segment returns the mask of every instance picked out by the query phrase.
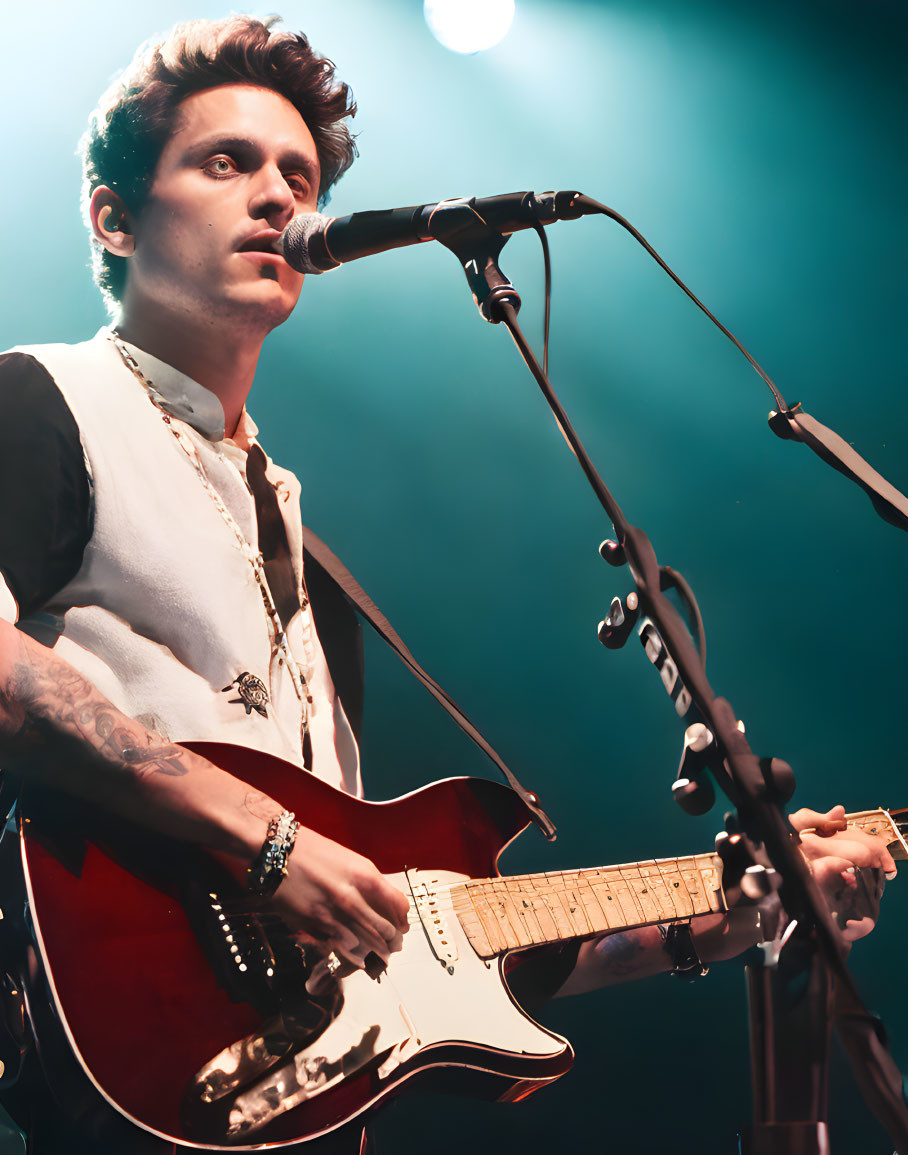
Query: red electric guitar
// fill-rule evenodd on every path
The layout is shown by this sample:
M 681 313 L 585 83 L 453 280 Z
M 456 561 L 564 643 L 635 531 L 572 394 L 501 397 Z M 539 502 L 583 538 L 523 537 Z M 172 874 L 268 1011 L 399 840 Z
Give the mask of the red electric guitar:
M 712 853 L 587 870 L 502 877 L 495 870 L 500 853 L 528 824 L 526 810 L 509 788 L 470 777 L 445 780 L 393 801 L 372 804 L 347 796 L 281 760 L 233 746 L 195 743 L 191 748 L 299 814 L 307 825 L 369 857 L 410 899 L 410 931 L 378 980 L 360 971 L 341 981 L 332 1001 L 316 1005 L 305 996 L 306 956 L 273 915 L 254 911 L 227 874 L 199 852 L 92 816 L 54 813 L 52 807 L 24 797 L 20 820 L 22 860 L 35 937 L 56 1014 L 73 1055 L 100 1096 L 135 1127 L 180 1149 L 222 1146 L 260 1150 L 317 1138 L 375 1106 L 424 1073 L 473 1074 L 502 1099 L 517 1100 L 566 1073 L 574 1057 L 568 1041 L 538 1025 L 517 1005 L 505 982 L 504 961 L 508 952 L 725 909 L 719 859 Z M 903 835 L 908 811 L 851 814 L 848 821 L 887 838 L 898 858 L 908 857 Z

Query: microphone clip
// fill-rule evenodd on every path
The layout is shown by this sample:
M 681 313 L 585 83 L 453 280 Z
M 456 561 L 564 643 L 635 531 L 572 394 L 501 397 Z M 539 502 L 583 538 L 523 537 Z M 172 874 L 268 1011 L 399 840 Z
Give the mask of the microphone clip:
M 464 271 L 475 303 L 482 317 L 491 324 L 497 324 L 505 319 L 500 307 L 507 303 L 517 314 L 521 305 L 521 299 L 517 291 L 498 265 L 498 257 L 511 235 L 501 233 L 483 219 L 469 200 L 455 200 L 439 206 L 429 221 L 429 233 L 458 258 Z M 437 218 L 445 226 L 434 231 L 432 227 Z

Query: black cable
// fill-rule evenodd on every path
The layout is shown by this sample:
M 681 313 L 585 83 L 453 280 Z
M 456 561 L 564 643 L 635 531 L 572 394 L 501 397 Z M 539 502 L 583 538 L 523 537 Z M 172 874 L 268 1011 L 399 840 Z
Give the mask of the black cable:
M 685 608 L 691 627 L 691 632 L 696 634 L 697 646 L 702 667 L 706 669 L 706 641 L 705 628 L 700 609 L 692 589 L 688 582 L 680 572 L 668 566 L 660 566 L 660 588 L 664 591 L 674 588 Z
M 729 329 L 725 327 L 669 266 L 631 223 L 617 211 L 587 196 L 581 194 L 576 197 L 577 203 L 587 206 L 597 212 L 607 216 L 626 230 L 648 253 L 694 303 L 720 330 L 739 350 L 771 390 L 779 412 L 784 414 L 790 411 L 788 404 L 775 384 L 763 368 Z
M 536 221 L 533 226 L 539 237 L 542 248 L 544 264 L 544 316 L 543 369 L 544 374 L 548 377 L 551 292 L 551 264 L 549 243 L 545 229 L 540 222 Z

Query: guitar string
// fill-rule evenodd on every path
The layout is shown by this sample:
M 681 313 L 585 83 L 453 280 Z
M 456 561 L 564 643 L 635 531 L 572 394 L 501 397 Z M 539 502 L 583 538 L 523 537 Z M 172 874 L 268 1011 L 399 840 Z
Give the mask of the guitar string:
M 538 872 L 530 874 L 472 879 L 454 883 L 440 884 L 432 889 L 432 896 L 451 901 L 440 908 L 444 912 L 454 913 L 453 897 L 456 891 L 463 890 L 468 898 L 471 887 L 484 884 L 493 886 L 493 899 L 495 889 L 504 890 L 508 897 L 515 898 L 510 884 L 516 881 L 536 881 L 544 878 L 549 885 L 567 891 L 570 887 L 565 876 L 574 875 L 574 871 L 559 872 Z M 671 897 L 669 881 L 662 869 L 663 864 L 673 863 L 678 865 L 677 873 L 693 910 L 696 914 L 694 898 L 681 872 L 681 864 L 687 862 L 699 872 L 700 868 L 695 860 L 702 855 L 692 855 L 674 859 L 646 860 L 633 864 L 626 864 L 624 869 L 652 864 L 659 872 L 659 878 L 665 887 L 672 909 L 671 914 L 660 911 L 656 919 L 649 919 L 633 888 L 629 888 L 639 915 L 641 925 L 653 925 L 660 921 L 669 921 L 687 918 L 686 914 L 679 914 Z M 418 908 L 418 902 L 410 902 L 408 920 L 410 925 L 420 924 L 423 920 Z M 592 868 L 575 872 L 587 882 L 587 875 L 617 868 Z M 537 891 L 533 896 L 544 902 L 550 896 Z M 593 889 L 594 895 L 604 918 L 607 922 L 605 911 Z M 648 880 L 640 873 L 636 880 L 643 882 Z M 516 930 L 512 921 L 508 918 L 511 928 Z M 581 933 L 600 933 L 594 931 Z M 488 895 L 483 896 L 488 902 Z M 518 917 L 522 917 L 518 909 Z M 626 882 L 631 880 L 619 879 Z
M 437 884 L 430 893 L 439 901 L 439 909 L 444 913 L 454 914 L 454 894 L 460 890 L 470 899 L 470 890 L 482 885 L 497 885 L 513 898 L 513 883 L 538 883 L 543 878 L 549 886 L 567 885 L 566 876 L 575 874 L 584 881 L 589 881 L 590 876 L 602 876 L 607 871 L 633 869 L 638 871 L 637 880 L 644 882 L 648 879 L 640 872 L 643 865 L 655 867 L 673 910 L 670 914 L 660 912 L 656 920 L 647 919 L 638 897 L 634 893 L 634 899 L 643 918 L 643 925 L 652 925 L 661 921 L 672 921 L 688 917 L 678 913 L 671 896 L 671 888 L 663 869 L 666 864 L 674 864 L 693 910 L 694 899 L 681 871 L 683 864 L 687 863 L 703 877 L 699 860 L 703 858 L 713 860 L 717 857 L 708 851 L 676 858 L 652 859 L 610 867 L 587 868 L 576 871 L 552 872 L 536 872 L 517 875 L 482 878 L 469 878 L 458 882 Z M 246 905 L 243 900 L 222 900 L 226 909 L 234 914 L 249 913 L 262 914 L 261 910 Z M 424 922 L 416 902 L 410 902 L 408 912 L 408 924 L 415 926 Z M 546 898 L 550 896 L 535 889 L 532 897 L 542 900 L 548 910 Z M 590 886 L 605 919 L 605 911 L 595 889 Z M 886 816 L 887 812 L 881 809 L 870 813 Z M 707 891 L 704 883 L 704 898 L 710 893 L 721 893 Z M 654 897 L 657 903 L 664 906 L 664 901 Z
M 699 874 L 704 885 L 703 897 L 708 899 L 708 893 L 720 893 L 707 891 L 703 877 L 703 868 L 698 860 L 705 857 L 712 860 L 716 857 L 706 852 L 674 858 L 641 860 L 637 863 L 624 864 L 620 867 L 599 867 L 575 871 L 553 872 L 537 872 L 518 875 L 483 878 L 471 878 L 453 883 L 437 884 L 431 891 L 432 896 L 443 903 L 440 910 L 454 912 L 453 900 L 455 892 L 462 891 L 470 898 L 470 890 L 483 885 L 492 886 L 493 890 L 504 890 L 508 897 L 515 898 L 513 883 L 546 881 L 549 886 L 569 888 L 567 877 L 576 874 L 579 881 L 590 882 L 590 876 L 601 876 L 608 870 L 637 869 L 636 881 L 645 882 L 649 880 L 640 872 L 643 865 L 655 867 L 673 910 L 669 913 L 660 912 L 656 920 L 649 919 L 633 888 L 629 888 L 643 925 L 651 925 L 655 922 L 686 918 L 687 914 L 679 914 L 671 897 L 670 877 L 666 876 L 663 867 L 672 863 L 677 869 L 671 872 L 676 875 L 695 914 L 695 898 L 681 870 L 686 863 Z M 409 925 L 417 925 L 423 921 L 416 902 L 410 902 L 408 913 Z M 240 903 L 229 903 L 230 909 L 239 913 L 244 909 Z M 595 890 L 591 888 L 605 920 L 605 911 Z M 544 900 L 549 896 L 536 890 L 532 897 Z M 617 881 L 631 882 L 626 877 Z M 656 897 L 656 903 L 665 904 Z
M 547 899 L 569 893 L 572 886 L 586 883 L 592 892 L 607 927 L 608 919 L 599 896 L 590 881 L 590 876 L 600 876 L 607 870 L 629 870 L 637 872 L 630 878 L 622 877 L 617 880 L 628 884 L 628 892 L 633 902 L 635 917 L 628 919 L 618 900 L 624 926 L 645 926 L 664 921 L 676 921 L 690 917 L 685 913 L 679 913 L 671 895 L 670 878 L 666 876 L 662 866 L 672 865 L 685 892 L 692 914 L 696 914 L 696 901 L 682 873 L 685 864 L 700 875 L 704 899 L 710 893 L 707 889 L 700 860 L 713 855 L 698 854 L 660 860 L 647 860 L 618 867 L 602 867 L 585 870 L 530 874 L 491 879 L 471 879 L 459 884 L 469 897 L 476 884 L 491 886 L 491 894 L 478 893 L 488 906 L 496 926 L 506 922 L 516 938 L 528 937 L 533 944 L 534 936 L 515 900 L 514 882 L 537 882 L 543 878 L 552 890 L 549 894 L 541 893 L 534 887 L 533 899 L 541 899 L 560 939 L 564 937 L 559 927 L 557 916 Z M 648 879 L 642 874 L 642 868 L 650 863 L 655 867 L 664 886 L 670 910 L 659 910 L 656 918 L 649 919 L 632 882 L 646 883 Z M 570 937 L 581 937 L 602 932 L 594 927 L 583 899 L 577 899 L 577 904 L 590 930 L 578 928 L 578 920 L 565 911 L 561 911 L 573 931 Z M 516 925 L 506 902 L 499 898 L 493 906 L 496 894 L 503 892 L 510 899 L 520 925 Z M 482 916 L 471 898 L 471 904 L 481 926 L 485 930 Z M 658 906 L 666 906 L 666 900 L 657 899 Z M 550 937 L 543 931 L 547 942 Z M 529 908 L 535 916 L 535 908 Z
M 457 883 L 441 884 L 432 889 L 433 896 L 450 900 L 440 910 L 454 914 L 453 898 L 456 891 L 462 890 L 471 901 L 470 890 L 482 885 L 493 885 L 493 899 L 495 889 L 503 889 L 509 898 L 514 899 L 513 884 L 521 882 L 536 883 L 544 878 L 549 886 L 568 888 L 567 876 L 576 874 L 579 880 L 590 882 L 590 876 L 601 876 L 607 871 L 632 869 L 637 871 L 636 881 L 649 881 L 640 871 L 644 865 L 654 867 L 664 888 L 672 912 L 659 910 L 655 919 L 648 918 L 638 896 L 630 886 L 629 889 L 640 916 L 640 925 L 651 926 L 663 922 L 683 920 L 691 916 L 679 913 L 672 897 L 672 889 L 678 889 L 682 884 L 693 915 L 697 914 L 695 897 L 682 872 L 685 865 L 696 871 L 700 878 L 704 890 L 696 892 L 708 903 L 710 894 L 721 895 L 721 890 L 709 891 L 704 878 L 704 871 L 714 868 L 716 856 L 710 852 L 701 852 L 676 858 L 650 859 L 614 867 L 597 867 L 577 871 L 551 872 L 537 872 L 493 878 L 476 879 L 470 878 Z M 416 902 L 410 904 L 408 919 L 409 925 L 420 925 L 422 920 Z M 674 864 L 680 885 L 676 888 L 670 885 L 671 877 L 665 875 L 664 866 Z M 557 929 L 557 923 L 546 899 L 552 896 L 535 890 L 531 897 L 542 900 Z M 605 922 L 607 917 L 595 888 L 591 887 Z M 666 905 L 666 900 L 653 896 L 658 908 Z M 533 938 L 529 926 L 525 925 L 521 932 Z M 504 909 L 512 930 L 518 930 Z M 526 918 L 514 904 L 519 920 Z M 474 912 L 482 925 L 482 918 L 473 906 Z M 703 858 L 709 860 L 707 865 L 700 865 Z M 628 878 L 622 878 L 618 881 L 631 882 Z M 488 902 L 489 896 L 479 893 Z M 883 810 L 874 813 L 886 814 Z M 587 933 L 601 933 L 595 930 Z
M 439 884 L 431 891 L 438 913 L 454 914 L 454 892 L 462 890 L 469 896 L 470 883 L 492 885 L 494 899 L 496 890 L 503 890 L 512 900 L 516 914 L 522 925 L 516 927 L 506 908 L 502 903 L 504 916 L 516 938 L 526 935 L 533 942 L 533 934 L 524 915 L 513 901 L 514 897 L 510 884 L 515 881 L 537 881 L 544 878 L 550 886 L 569 890 L 567 876 L 575 874 L 585 881 L 588 874 L 598 874 L 607 868 L 593 868 L 589 871 L 539 872 L 531 874 L 482 879 L 469 879 L 454 883 Z M 242 900 L 221 900 L 228 915 L 256 914 L 267 923 L 280 921 L 280 916 L 249 905 Z M 683 861 L 690 861 L 696 867 L 695 856 L 685 856 L 679 859 L 647 860 L 634 864 L 626 864 L 626 868 L 633 866 L 639 870 L 644 864 L 656 866 L 670 900 L 671 891 L 661 867 L 663 863 L 677 863 L 679 867 Z M 639 925 L 653 925 L 657 922 L 687 917 L 678 913 L 672 901 L 672 914 L 659 913 L 658 919 L 648 919 L 637 895 L 629 888 L 639 915 Z M 418 902 L 409 903 L 408 926 L 422 925 L 424 921 L 419 912 Z M 554 894 L 539 893 L 537 889 L 533 896 L 542 901 L 557 930 L 557 920 L 547 900 Z M 589 931 L 579 931 L 570 937 L 580 937 L 601 932 L 593 929 Z M 608 921 L 600 899 L 592 890 L 604 920 Z M 693 911 L 694 903 L 689 888 L 681 875 Z M 482 894 L 493 914 L 495 910 L 486 895 Z M 588 924 L 592 925 L 584 907 L 584 916 Z M 638 874 L 638 881 L 647 881 L 642 874 Z M 481 924 L 482 917 L 476 912 Z M 628 921 L 623 925 L 634 925 Z M 530 908 L 535 917 L 535 909 Z

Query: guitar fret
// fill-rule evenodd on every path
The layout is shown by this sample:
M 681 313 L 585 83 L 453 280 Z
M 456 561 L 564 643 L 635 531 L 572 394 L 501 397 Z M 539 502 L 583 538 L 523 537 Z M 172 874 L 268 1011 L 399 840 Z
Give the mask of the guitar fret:
M 623 915 L 623 926 L 635 925 L 643 921 L 643 913 L 628 882 L 620 870 L 615 872 L 616 876 L 613 883 L 613 890 Z
M 477 887 L 469 887 L 470 895 L 479 920 L 493 953 L 498 954 L 507 949 L 507 944 L 500 932 L 500 928 L 491 906 L 482 890 Z
M 721 870 L 716 856 L 707 854 L 586 870 L 522 875 L 509 878 L 472 879 L 453 889 L 453 909 L 474 949 L 484 958 L 523 948 L 682 919 L 725 909 L 720 887 Z
M 698 889 L 698 913 L 705 914 L 711 912 L 715 909 L 713 905 L 714 900 L 711 896 L 720 890 L 720 876 L 713 868 L 711 855 L 698 855 L 691 858 L 693 877 L 695 878 Z
M 507 894 L 503 893 L 502 886 L 503 880 L 495 880 L 486 884 L 486 896 L 494 918 L 496 919 L 499 932 L 506 944 L 507 949 L 515 949 L 522 945 L 509 917 L 507 909 Z
M 648 881 L 640 869 L 636 868 L 634 875 L 628 879 L 637 903 L 643 915 L 642 921 L 646 923 L 656 921 L 662 916 L 648 885 Z
M 611 930 L 620 929 L 625 925 L 620 905 L 616 900 L 616 896 L 612 892 L 611 883 L 598 871 L 599 876 L 596 882 L 592 884 L 606 920 L 607 929 Z
M 567 893 L 564 874 L 555 874 L 556 881 L 552 885 L 552 896 L 556 903 L 558 913 L 561 917 L 557 920 L 561 939 L 577 938 L 586 933 L 586 919 L 575 919 L 573 913 L 573 903 L 571 895 Z
M 576 928 L 576 934 L 593 934 L 597 928 L 591 923 L 587 911 L 586 904 L 580 897 L 580 876 L 579 872 L 572 875 L 570 884 L 565 891 L 561 892 L 561 899 L 567 908 L 567 916 Z
M 677 881 L 680 883 L 679 896 L 683 893 L 687 917 L 692 917 L 696 912 L 694 902 L 688 884 L 687 877 L 681 865 L 681 860 L 678 860 Z
M 507 898 L 502 900 L 508 910 L 508 915 L 511 926 L 520 941 L 521 945 L 526 946 L 534 945 L 538 940 L 533 934 L 526 916 L 525 903 L 518 888 L 506 885 Z
M 557 941 L 573 938 L 577 936 L 562 900 L 560 891 L 561 881 L 560 874 L 554 876 L 548 874 L 544 876 L 546 881 L 548 905 L 557 929 Z
M 665 887 L 662 876 L 655 863 L 640 863 L 640 870 L 641 891 L 638 896 L 642 907 L 646 912 L 648 922 L 661 922 L 668 917 L 671 906 L 668 889 Z
M 474 904 L 470 889 L 465 886 L 452 888 L 452 907 L 455 915 L 461 924 L 468 938 L 480 956 L 485 958 L 492 957 L 496 953 L 490 941 Z
M 601 933 L 608 929 L 608 921 L 604 911 L 593 887 L 591 878 L 585 874 L 580 874 L 578 882 L 578 892 L 584 905 L 584 909 L 593 932 Z
M 533 888 L 533 909 L 544 937 L 542 941 L 548 942 L 557 940 L 559 936 L 556 923 L 546 895 L 539 888 L 540 881 L 538 877 L 532 877 L 530 881 Z
M 547 936 L 543 929 L 536 912 L 537 897 L 523 882 L 514 896 L 516 910 L 524 928 L 528 945 L 541 944 L 547 941 Z
M 647 897 L 645 885 L 642 881 L 639 866 L 635 865 L 622 869 L 622 878 L 628 887 L 628 897 L 633 903 L 633 908 L 636 913 L 635 921 L 643 925 L 649 920 L 645 903 Z
M 511 926 L 523 946 L 532 946 L 545 940 L 535 932 L 528 916 L 530 908 L 523 891 L 523 885 L 513 885 L 513 880 L 505 880 L 505 887 L 507 891 L 506 909 L 507 909 Z
M 646 880 L 650 893 L 652 894 L 657 913 L 656 915 L 657 921 L 667 921 L 674 916 L 675 909 L 667 885 L 657 862 L 654 860 L 641 868 L 642 877 Z
M 694 911 L 686 891 L 681 891 L 682 881 L 678 867 L 677 860 L 674 861 L 674 869 L 664 870 L 661 861 L 657 863 L 664 880 L 675 913 L 674 918 L 681 919 L 690 917 Z
M 681 873 L 694 909 L 694 914 L 703 914 L 708 912 L 709 908 L 702 887 L 702 880 L 698 872 L 694 869 L 690 869 Z

